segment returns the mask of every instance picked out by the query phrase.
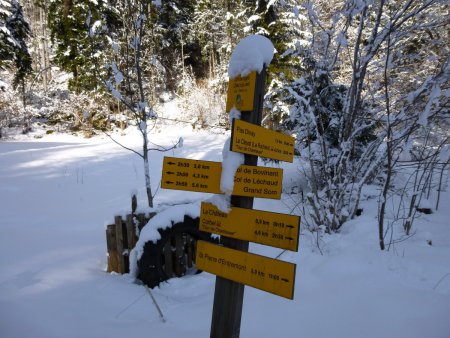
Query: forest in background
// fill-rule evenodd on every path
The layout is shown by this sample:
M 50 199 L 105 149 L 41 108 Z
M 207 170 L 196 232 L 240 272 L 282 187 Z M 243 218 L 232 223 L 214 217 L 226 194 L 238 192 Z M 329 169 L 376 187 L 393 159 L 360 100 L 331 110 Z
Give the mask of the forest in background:
M 228 80 L 227 67 L 231 52 L 241 38 L 251 34 L 265 34 L 273 43 L 277 51 L 268 71 L 264 125 L 292 135 L 297 139 L 296 152 L 306 162 L 298 174 L 307 178 L 308 186 L 302 199 L 309 207 L 303 219 L 312 231 L 337 232 L 342 224 L 361 213 L 359 205 L 362 188 L 367 184 L 377 184 L 380 188 L 378 221 L 380 248 L 384 250 L 386 236 L 393 227 L 400 226 L 407 237 L 411 234 L 414 217 L 432 191 L 441 189 L 443 175 L 449 170 L 449 5 L 444 0 L 355 0 L 303 1 L 283 0 L 223 1 L 50 0 L 30 1 L 0 0 L 0 131 L 10 128 L 20 128 L 25 134 L 37 123 L 45 126 L 48 133 L 63 129 L 89 136 L 129 125 L 138 127 L 145 138 L 148 133 L 147 124 L 157 119 L 160 103 L 176 97 L 185 112 L 183 118 L 198 129 L 213 125 L 227 128 L 228 119 L 225 113 L 225 94 Z M 386 204 L 394 198 L 398 212 L 386 218 Z

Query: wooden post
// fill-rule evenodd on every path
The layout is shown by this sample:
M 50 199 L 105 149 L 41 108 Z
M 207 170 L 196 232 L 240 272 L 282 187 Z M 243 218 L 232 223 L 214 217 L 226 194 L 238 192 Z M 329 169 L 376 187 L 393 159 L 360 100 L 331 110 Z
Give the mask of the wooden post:
M 118 256 L 118 273 L 119 273 L 123 274 L 124 273 L 126 269 L 125 264 L 125 260 L 123 255 L 124 247 L 123 238 L 122 217 L 120 216 L 115 216 L 115 222 L 116 240 L 116 244 Z
M 132 211 L 130 212 L 134 215 L 137 209 L 137 198 L 135 194 L 132 195 L 131 204 L 131 209 Z
M 185 271 L 185 261 L 184 246 L 182 233 L 177 233 L 175 236 L 175 256 L 176 254 L 175 263 L 175 272 L 178 278 L 184 275 Z
M 192 237 L 188 234 L 186 234 L 186 239 L 185 250 L 187 258 L 187 263 L 186 261 L 187 267 L 188 268 L 192 268 L 193 264 L 193 254 L 192 241 L 193 241 Z
M 244 285 L 221 277 L 216 276 L 216 280 L 211 329 L 210 338 L 238 338 L 240 334 L 241 319 L 243 302 L 244 289 Z M 261 72 L 257 74 L 254 101 L 253 112 L 241 112 L 241 120 L 258 125 L 261 125 L 263 102 L 265 89 L 266 69 L 265 66 Z M 248 241 L 229 238 L 222 236 L 221 243 L 225 246 L 230 248 L 248 252 Z M 231 205 L 236 207 L 253 209 L 253 197 L 247 197 L 231 196 Z M 245 165 L 257 165 L 258 156 L 245 155 Z
M 173 274 L 173 265 L 172 252 L 172 248 L 170 238 L 166 243 L 163 250 L 164 250 L 164 254 L 165 262 L 164 267 L 165 265 L 165 272 L 168 279 L 172 278 Z
M 130 214 L 126 216 L 126 221 L 127 239 L 128 243 L 127 247 L 129 250 L 133 249 L 137 241 L 137 238 L 135 225 L 133 221 L 133 216 L 134 215 Z
M 146 219 L 145 214 L 141 213 L 137 215 L 137 219 L 139 223 L 138 226 L 139 231 L 143 230 L 142 229 L 146 224 Z
M 106 233 L 107 244 L 108 258 L 108 263 L 107 272 L 118 272 L 118 256 L 116 239 L 115 224 L 112 224 L 107 226 Z

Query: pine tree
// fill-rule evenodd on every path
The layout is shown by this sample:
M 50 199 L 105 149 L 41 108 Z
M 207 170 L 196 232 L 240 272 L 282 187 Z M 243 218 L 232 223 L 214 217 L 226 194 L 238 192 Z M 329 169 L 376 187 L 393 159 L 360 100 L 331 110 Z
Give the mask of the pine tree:
M 0 2 L 0 70 L 11 66 L 12 61 L 14 54 L 14 50 L 20 47 L 18 43 L 13 37 L 10 31 L 6 25 L 7 19 L 11 14 L 12 9 L 12 5 L 10 1 L 5 0 Z
M 268 87 L 265 102 L 265 107 L 264 114 L 268 117 L 264 118 L 264 123 L 270 125 L 272 128 L 277 129 L 284 113 L 281 108 L 284 106 L 282 96 L 280 97 L 280 92 L 285 86 L 288 83 L 299 77 L 305 69 L 301 58 L 295 51 L 307 44 L 306 39 L 308 35 L 305 28 L 307 20 L 299 6 L 298 1 L 292 0 L 259 0 L 257 1 L 245 2 L 245 11 L 247 19 L 247 23 L 244 29 L 245 33 L 259 34 L 268 37 L 274 45 L 276 52 L 270 65 L 268 71 Z
M 193 24 L 192 25 L 195 30 L 197 40 L 202 49 L 203 62 L 207 67 L 207 74 L 210 79 L 217 77 L 222 70 L 222 65 L 227 64 L 229 53 L 227 53 L 227 29 L 226 24 L 227 9 L 222 1 L 213 2 L 204 0 L 196 1 L 195 7 Z
M 272 41 L 277 52 L 274 56 L 269 69 L 269 79 L 286 79 L 291 80 L 298 76 L 302 70 L 301 64 L 301 60 L 293 53 L 298 46 L 305 43 L 305 39 L 308 33 L 305 28 L 307 20 L 299 6 L 298 1 L 292 0 L 258 0 L 255 7 L 251 8 L 248 12 L 249 16 L 247 21 L 247 25 L 245 31 L 266 36 Z
M 48 14 L 49 28 L 51 32 L 51 37 L 56 53 L 54 60 L 63 70 L 72 74 L 72 79 L 69 80 L 69 88 L 77 92 L 95 90 L 102 88 L 100 80 L 104 56 L 104 52 L 101 48 L 102 44 L 98 42 L 102 32 L 106 32 L 112 29 L 111 25 L 115 24 L 114 13 L 110 3 L 104 0 L 83 0 L 79 1 L 67 0 L 51 0 L 48 9 Z
M 11 15 L 6 20 L 6 27 L 10 32 L 12 37 L 16 42 L 16 47 L 14 51 L 14 57 L 13 57 L 15 69 L 15 73 L 13 85 L 16 88 L 20 86 L 24 106 L 26 105 L 25 100 L 25 79 L 32 71 L 32 60 L 26 42 L 29 38 L 31 33 L 30 26 L 24 17 L 22 8 L 18 1 L 14 0 L 12 2 Z
M 193 64 L 195 58 L 195 54 L 198 49 L 198 45 L 189 38 L 189 28 L 193 15 L 194 5 L 195 1 L 191 0 L 171 0 L 161 2 L 161 6 L 157 10 L 157 30 L 161 33 L 161 37 L 158 55 L 162 64 L 166 71 L 165 77 L 167 89 L 171 91 L 175 90 L 177 83 L 181 78 L 180 69 L 177 65 L 181 65 L 183 68 L 188 59 Z
M 1 34 L 0 47 L 0 53 L 2 58 L 0 61 L 0 67 L 8 68 L 14 72 L 13 86 L 15 90 L 19 87 L 25 113 L 22 115 L 24 119 L 24 124 L 23 133 L 29 132 L 28 121 L 28 117 L 26 113 L 26 89 L 25 85 L 27 76 L 32 72 L 32 63 L 30 54 L 27 45 L 27 41 L 30 36 L 30 28 L 28 23 L 24 17 L 22 8 L 18 1 L 14 0 L 10 2 L 0 1 L 0 11 L 1 23 L 0 30 Z

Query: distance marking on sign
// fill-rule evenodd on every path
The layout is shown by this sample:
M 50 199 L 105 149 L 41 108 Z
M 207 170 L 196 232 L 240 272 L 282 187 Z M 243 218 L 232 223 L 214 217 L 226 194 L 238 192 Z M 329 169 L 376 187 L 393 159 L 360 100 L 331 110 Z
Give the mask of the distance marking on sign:
M 170 157 L 164 157 L 161 187 L 160 188 L 211 193 L 220 193 L 220 186 L 221 166 L 220 162 L 204 161 Z
M 296 265 L 292 263 L 282 261 L 254 254 L 228 248 L 200 240 L 197 241 L 196 260 L 196 265 L 197 269 L 206 271 L 221 277 L 266 291 L 293 300 L 295 279 Z
M 240 111 L 252 111 L 253 109 L 255 88 L 256 84 L 256 71 L 255 71 L 244 77 L 239 76 L 233 79 L 230 79 L 229 82 L 227 94 L 227 98 L 226 111 L 229 112 L 234 106 Z
M 221 171 L 222 169 L 221 162 L 195 160 L 171 157 L 164 157 L 161 188 L 179 190 L 221 194 L 220 187 Z M 239 196 L 279 199 L 281 198 L 282 180 L 283 170 L 278 168 L 270 168 L 266 167 L 242 165 L 237 170 L 234 180 L 234 187 L 233 194 Z
M 225 213 L 221 211 L 213 204 L 202 202 L 201 206 L 200 221 L 199 229 L 206 232 L 213 233 L 229 237 L 253 242 L 293 251 L 298 251 L 300 221 L 300 217 L 292 215 L 256 210 L 232 207 L 229 213 Z
M 240 120 L 234 118 L 232 129 L 232 136 L 230 148 L 231 151 L 260 156 L 288 162 L 293 162 L 295 138 L 266 128 Z

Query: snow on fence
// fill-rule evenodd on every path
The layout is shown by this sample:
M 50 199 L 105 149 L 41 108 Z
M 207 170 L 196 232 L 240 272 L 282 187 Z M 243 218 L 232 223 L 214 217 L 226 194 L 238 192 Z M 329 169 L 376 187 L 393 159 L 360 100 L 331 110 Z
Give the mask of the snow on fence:
M 127 214 L 124 220 L 121 216 L 115 216 L 115 220 L 114 224 L 107 225 L 106 234 L 108 257 L 108 272 L 114 272 L 122 274 L 130 272 L 130 265 L 129 256 L 130 252 L 135 246 L 138 240 L 138 235 L 144 226 L 156 213 L 146 214 Z M 169 238 L 162 238 L 165 242 L 160 256 L 162 267 L 164 271 L 164 279 L 168 279 L 172 277 L 180 277 L 186 274 L 187 271 L 194 266 L 196 241 L 194 237 L 187 233 L 174 232 L 169 234 Z M 158 276 L 158 281 L 162 278 Z

